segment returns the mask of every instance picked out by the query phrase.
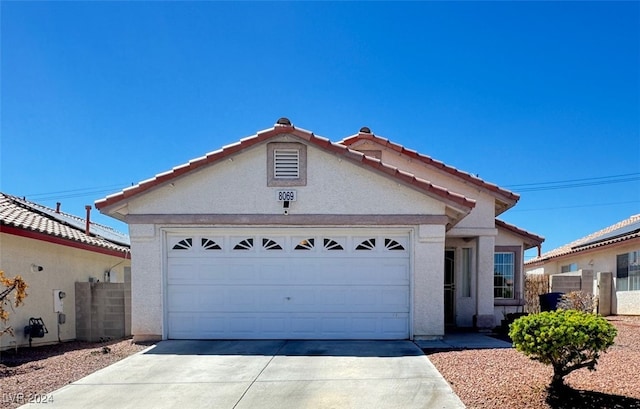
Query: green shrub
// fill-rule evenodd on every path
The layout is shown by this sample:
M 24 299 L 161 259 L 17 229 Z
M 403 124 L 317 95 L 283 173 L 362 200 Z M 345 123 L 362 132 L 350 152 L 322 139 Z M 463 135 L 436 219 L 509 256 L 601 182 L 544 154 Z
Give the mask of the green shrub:
M 554 371 L 551 386 L 562 386 L 566 375 L 575 370 L 585 367 L 594 371 L 600 354 L 613 344 L 617 331 L 615 327 L 602 317 L 594 314 L 573 310 L 558 310 L 529 315 L 518 319 L 510 325 L 509 335 L 516 349 L 533 359 L 552 366 Z

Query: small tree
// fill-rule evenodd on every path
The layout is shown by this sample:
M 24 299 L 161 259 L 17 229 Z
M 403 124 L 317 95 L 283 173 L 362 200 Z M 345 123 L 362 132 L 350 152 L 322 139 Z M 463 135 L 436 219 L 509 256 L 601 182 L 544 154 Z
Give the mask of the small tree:
M 26 290 L 28 286 L 23 279 L 19 275 L 13 278 L 8 278 L 4 276 L 4 271 L 0 270 L 0 286 L 5 288 L 0 293 L 0 319 L 3 328 L 0 328 L 0 337 L 6 333 L 13 335 L 13 331 L 11 327 L 6 325 L 9 318 L 9 311 L 7 311 L 6 307 L 11 307 L 12 304 L 9 299 L 10 294 L 16 289 L 16 292 L 14 298 L 13 306 L 18 307 L 22 304 L 27 296 Z
M 552 366 L 553 370 L 552 387 L 559 387 L 564 385 L 564 377 L 573 371 L 585 367 L 594 371 L 600 354 L 613 344 L 617 331 L 615 327 L 601 316 L 574 310 L 558 310 L 529 315 L 518 319 L 511 324 L 509 334 L 516 349 L 533 359 Z

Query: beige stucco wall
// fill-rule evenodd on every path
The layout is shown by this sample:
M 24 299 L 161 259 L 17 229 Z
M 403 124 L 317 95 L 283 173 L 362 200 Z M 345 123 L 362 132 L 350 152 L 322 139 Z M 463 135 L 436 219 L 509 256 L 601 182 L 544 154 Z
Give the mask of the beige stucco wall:
M 30 317 L 42 318 L 49 332 L 45 337 L 33 339 L 33 345 L 58 342 L 57 314 L 53 310 L 53 290 L 62 290 L 67 294 L 63 301 L 66 323 L 60 325 L 60 337 L 62 341 L 75 339 L 75 281 L 88 281 L 90 276 L 103 281 L 105 271 L 111 270 L 113 278 L 124 277 L 124 267 L 131 266 L 130 260 L 122 258 L 50 243 L 9 234 L 0 233 L 0 267 L 9 278 L 20 274 L 29 286 L 27 290 L 28 295 L 23 305 L 10 312 L 10 320 L 8 324 L 13 327 L 16 333 L 14 338 L 9 335 L 0 336 L 0 350 L 15 346 L 14 341 L 19 346 L 28 345 L 28 337 L 24 337 L 23 328 L 27 325 Z M 44 267 L 42 271 L 32 272 L 31 264 Z
M 131 331 L 134 336 L 134 340 L 155 340 L 165 338 L 163 309 L 164 301 L 164 276 L 163 272 L 165 256 L 163 250 L 164 237 L 162 236 L 160 228 L 149 224 L 131 224 L 129 230 L 131 239 L 132 259 L 131 289 L 132 293 L 131 318 Z
M 415 339 L 426 339 L 444 336 L 444 295 L 443 291 L 444 273 L 444 258 L 445 230 L 444 226 L 430 225 L 422 225 L 417 228 L 414 243 L 414 272 L 413 293 L 414 297 L 413 304 L 413 331 Z
M 640 291 L 617 291 L 615 294 L 615 305 L 612 311 L 614 314 L 623 315 L 640 315 Z
M 493 228 L 495 215 L 495 198 L 487 193 L 482 191 L 475 185 L 457 179 L 449 175 L 435 171 L 424 164 L 418 161 L 405 157 L 393 150 L 384 149 L 379 144 L 368 141 L 357 145 L 357 150 L 382 150 L 382 162 L 392 165 L 409 172 L 436 185 L 444 187 L 453 192 L 461 194 L 469 198 L 476 200 L 476 204 L 473 210 L 461 221 L 453 229 L 474 228 Z
M 615 246 L 608 246 L 565 256 L 554 259 L 542 264 L 530 265 L 526 266 L 526 272 L 542 272 L 548 275 L 560 273 L 562 266 L 576 263 L 578 269 L 591 270 L 596 274 L 598 272 L 612 272 L 614 293 L 612 297 L 612 313 L 623 315 L 640 315 L 640 291 L 615 291 L 616 285 L 616 259 L 617 255 L 640 250 L 640 240 L 634 239 Z
M 173 181 L 173 185 L 166 185 L 130 202 L 128 208 L 129 214 L 268 214 L 277 215 L 282 214 L 282 203 L 276 200 L 276 191 L 285 188 L 267 187 L 266 144 L 261 144 L 221 162 Z M 339 157 L 309 145 L 307 152 L 307 185 L 291 188 L 297 191 L 297 201 L 291 203 L 290 214 L 419 214 L 444 215 L 445 206 L 440 200 L 429 198 L 423 193 L 401 185 L 395 180 L 379 175 Z M 283 142 L 291 139 L 281 138 Z

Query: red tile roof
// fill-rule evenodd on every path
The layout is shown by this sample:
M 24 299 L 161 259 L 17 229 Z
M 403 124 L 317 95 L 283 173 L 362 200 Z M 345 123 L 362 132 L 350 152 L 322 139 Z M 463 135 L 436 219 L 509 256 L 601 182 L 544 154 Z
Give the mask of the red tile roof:
M 629 230 L 617 236 L 614 232 L 617 230 L 630 227 L 633 224 L 640 223 L 640 214 L 636 214 L 615 224 L 593 233 L 567 244 L 547 252 L 524 263 L 527 265 L 537 264 L 555 258 L 607 246 L 613 245 L 633 239 L 640 238 L 640 228 Z
M 86 224 L 85 219 L 62 212 L 57 217 L 55 210 L 8 194 L 0 193 L 0 232 L 18 234 L 33 238 L 41 237 L 42 238 L 49 237 L 80 244 L 86 249 L 93 248 L 97 251 L 101 249 L 112 252 L 125 254 L 129 253 L 129 247 L 95 235 L 87 235 L 84 228 L 77 227 Z M 110 235 L 128 238 L 127 236 L 112 229 L 92 222 L 90 230 L 97 230 L 106 231 Z
M 417 160 L 435 169 L 453 176 L 462 180 L 473 184 L 491 193 L 504 201 L 506 205 L 501 208 L 501 213 L 514 205 L 519 199 L 519 195 L 496 185 L 485 181 L 471 174 L 445 164 L 428 156 L 419 153 L 415 151 L 368 132 L 361 132 L 357 134 L 346 138 L 340 143 L 346 146 L 351 147 L 358 142 L 367 141 L 371 141 L 402 154 L 412 159 Z
M 169 171 L 159 174 L 152 178 L 95 202 L 96 208 L 103 209 L 139 195 L 155 187 L 203 167 L 225 159 L 232 155 L 277 136 L 285 134 L 292 135 L 304 140 L 310 144 L 324 150 L 341 156 L 350 161 L 365 167 L 385 174 L 417 189 L 448 204 L 461 209 L 468 213 L 475 205 L 475 201 L 460 194 L 454 192 L 392 166 L 383 163 L 379 160 L 350 149 L 346 146 L 315 135 L 311 132 L 290 125 L 276 124 L 273 128 L 267 129 L 199 158 L 194 159 Z
M 503 228 L 525 239 L 526 249 L 532 248 L 540 245 L 546 239 L 543 237 L 535 234 L 525 230 L 521 229 L 514 225 L 505 222 L 499 219 L 495 219 L 495 223 L 496 227 Z

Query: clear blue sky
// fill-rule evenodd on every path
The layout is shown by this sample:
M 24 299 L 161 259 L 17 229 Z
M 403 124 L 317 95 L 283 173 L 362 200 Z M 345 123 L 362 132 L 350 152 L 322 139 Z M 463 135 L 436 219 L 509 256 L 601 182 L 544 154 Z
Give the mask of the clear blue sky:
M 521 194 L 519 205 L 502 215 L 502 219 L 548 238 L 542 250 L 548 250 L 640 212 L 640 2 L 583 2 L 291 3 L 171 2 L 4 2 L 0 3 L 1 23 L 1 191 L 51 206 L 60 200 L 65 211 L 83 216 L 84 205 L 272 125 L 278 117 L 287 116 L 296 125 L 336 141 L 368 125 L 373 132 Z M 126 226 L 105 216 L 95 218 L 126 232 Z M 582 182 L 537 185 L 544 190 L 531 190 L 531 184 L 575 180 Z

